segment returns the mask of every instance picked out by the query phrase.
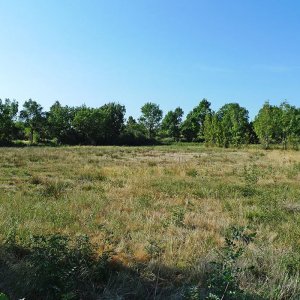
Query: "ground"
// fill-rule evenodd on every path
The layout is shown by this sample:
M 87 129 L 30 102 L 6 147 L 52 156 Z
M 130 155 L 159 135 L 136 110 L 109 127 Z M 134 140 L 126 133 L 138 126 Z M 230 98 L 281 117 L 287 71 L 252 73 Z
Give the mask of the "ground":
M 223 246 L 226 233 L 231 226 L 242 226 L 257 234 L 238 262 L 242 270 L 238 275 L 239 284 L 246 292 L 268 299 L 297 299 L 300 294 L 299 270 L 300 266 L 300 152 L 277 150 L 264 151 L 258 148 L 236 149 L 207 148 L 201 145 L 175 145 L 171 146 L 139 147 L 33 147 L 0 149 L 0 237 L 3 244 L 13 231 L 20 244 L 25 243 L 33 235 L 46 235 L 56 233 L 70 236 L 87 235 L 99 255 L 111 250 L 111 263 L 118 263 L 127 268 L 136 270 L 137 266 L 143 266 L 142 276 L 149 281 L 159 281 L 159 286 L 167 289 L 170 297 L 182 293 L 181 286 L 189 284 L 203 287 L 210 261 L 216 260 Z M 110 296 L 116 287 L 112 284 Z M 127 294 L 126 284 L 122 284 Z M 121 288 L 117 293 L 122 294 Z

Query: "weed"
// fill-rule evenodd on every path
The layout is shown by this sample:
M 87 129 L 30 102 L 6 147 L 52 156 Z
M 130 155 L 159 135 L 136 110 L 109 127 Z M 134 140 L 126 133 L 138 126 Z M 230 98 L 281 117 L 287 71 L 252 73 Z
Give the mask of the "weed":
M 153 161 L 148 161 L 148 163 L 147 163 L 149 167 L 153 167 L 157 166 L 157 162 Z
M 172 223 L 176 226 L 184 226 L 184 222 L 185 210 L 183 207 L 175 207 L 172 212 L 172 214 L 171 223 Z
M 243 177 L 245 182 L 245 186 L 242 190 L 243 196 L 247 197 L 249 196 L 253 196 L 255 193 L 256 192 L 255 187 L 257 185 L 259 178 L 259 171 L 256 165 L 253 165 L 248 167 L 244 166 L 244 168 Z
M 1 292 L 0 293 L 0 300 L 9 300 L 8 296 L 5 294 Z
M 75 299 L 90 298 L 94 290 L 102 288 L 102 283 L 107 280 L 109 259 L 107 253 L 104 254 L 100 257 L 96 257 L 94 249 L 86 236 L 80 236 L 73 240 L 66 236 L 56 234 L 47 236 L 33 236 L 25 247 L 15 243 L 14 249 L 21 248 L 25 254 L 19 260 L 21 261 L 15 261 L 13 265 L 8 267 L 7 273 L 17 272 L 14 277 L 20 279 L 13 282 L 14 291 L 29 299 Z
M 56 199 L 60 198 L 66 191 L 68 184 L 65 182 L 57 180 L 51 181 L 50 182 L 49 180 L 45 182 L 42 191 L 42 195 L 46 197 L 52 197 Z
M 238 281 L 238 276 L 242 269 L 238 265 L 238 260 L 244 252 L 247 245 L 252 242 L 256 234 L 252 232 L 247 232 L 247 228 L 241 227 L 231 227 L 225 239 L 225 245 L 219 254 L 219 260 L 211 262 L 212 270 L 208 277 L 208 292 L 209 294 L 206 299 L 242 299 L 244 296 L 244 291 L 240 287 Z
M 192 177 L 197 177 L 198 175 L 198 171 L 196 169 L 192 168 L 193 169 L 190 169 L 186 171 L 186 175 Z
M 107 179 L 106 177 L 101 171 L 92 169 L 83 169 L 80 173 L 79 178 L 80 180 L 85 181 L 105 181 Z
M 148 195 L 143 195 L 137 198 L 137 200 L 138 206 L 142 208 L 149 208 L 151 206 L 151 202 L 153 201 L 152 197 L 151 197 Z
M 149 242 L 148 240 L 148 244 L 145 248 L 146 251 L 149 256 L 153 258 L 156 258 L 160 257 L 163 251 L 163 247 L 156 241 L 154 240 L 150 240 Z

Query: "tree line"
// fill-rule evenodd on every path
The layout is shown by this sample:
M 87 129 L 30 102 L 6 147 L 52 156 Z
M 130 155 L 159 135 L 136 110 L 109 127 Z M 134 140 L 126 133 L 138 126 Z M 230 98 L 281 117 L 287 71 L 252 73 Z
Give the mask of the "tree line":
M 285 150 L 289 147 L 297 149 L 300 142 L 300 108 L 291 105 L 287 102 L 283 102 L 278 106 L 265 102 L 253 121 L 249 122 L 249 114 L 246 108 L 242 107 L 237 103 L 227 103 L 217 111 L 211 110 L 211 103 L 206 99 L 201 100 L 198 105 L 191 110 L 183 120 L 184 111 L 179 107 L 168 112 L 164 115 L 158 104 L 148 102 L 141 107 L 141 115 L 137 120 L 132 117 L 125 118 L 126 111 L 125 106 L 118 103 L 112 102 L 97 108 L 88 107 L 84 105 L 76 107 L 64 105 L 57 101 L 50 107 L 49 111 L 44 111 L 42 105 L 31 99 L 25 101 L 20 111 L 17 101 L 8 99 L 0 100 L 0 145 L 7 145 L 17 140 L 28 140 L 30 144 L 50 142 L 55 144 L 68 145 L 140 145 L 164 141 L 202 142 L 210 146 L 227 147 L 238 147 L 242 145 L 261 143 L 266 150 L 272 144 L 281 144 Z

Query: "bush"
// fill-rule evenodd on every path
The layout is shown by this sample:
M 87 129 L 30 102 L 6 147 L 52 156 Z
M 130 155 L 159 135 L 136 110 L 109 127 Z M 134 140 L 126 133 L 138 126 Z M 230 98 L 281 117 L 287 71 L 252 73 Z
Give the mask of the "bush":
M 219 255 L 219 260 L 211 262 L 212 269 L 208 276 L 208 295 L 206 299 L 212 300 L 213 299 L 245 299 L 246 297 L 244 291 L 239 287 L 238 276 L 243 270 L 238 265 L 238 260 L 244 252 L 247 245 L 252 242 L 255 236 L 255 233 L 247 232 L 247 229 L 243 227 L 231 227 L 225 239 L 225 245 Z
M 7 283 L 12 293 L 16 293 L 23 297 L 30 299 L 91 299 L 95 298 L 96 293 L 102 290 L 104 284 L 108 278 L 108 270 L 109 256 L 107 252 L 97 258 L 96 253 L 87 236 L 80 236 L 72 241 L 69 237 L 57 234 L 46 236 L 35 236 L 31 238 L 27 246 L 21 246 L 16 244 L 15 239 L 11 239 L 5 244 L 6 252 L 10 257 L 10 261 L 3 262 L 0 258 L 0 265 L 6 264 L 6 275 L 11 275 L 0 279 L 6 282 L 10 277 L 12 281 Z M 14 258 L 12 259 L 12 253 Z

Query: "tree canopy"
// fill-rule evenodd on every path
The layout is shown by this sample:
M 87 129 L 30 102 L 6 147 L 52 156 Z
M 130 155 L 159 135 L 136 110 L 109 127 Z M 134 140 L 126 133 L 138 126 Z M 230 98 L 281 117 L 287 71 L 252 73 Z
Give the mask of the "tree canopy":
M 64 106 L 58 101 L 54 102 L 48 111 L 44 111 L 42 106 L 36 101 L 31 99 L 25 101 L 18 116 L 18 101 L 6 99 L 3 102 L 0 98 L 0 145 L 8 144 L 15 140 L 28 139 L 31 144 L 36 142 L 43 143 L 48 142 L 60 144 L 122 145 L 138 145 L 161 142 L 179 141 L 190 142 L 205 142 L 206 145 L 222 147 L 238 147 L 252 143 L 260 143 L 266 150 L 273 144 L 281 145 L 285 149 L 290 147 L 297 149 L 300 143 L 300 108 L 291 105 L 285 100 L 279 106 L 271 105 L 267 100 L 261 108 L 253 121 L 249 121 L 249 115 L 247 109 L 234 102 L 225 104 L 217 111 L 211 110 L 211 103 L 206 99 L 201 100 L 198 105 L 191 110 L 184 120 L 184 113 L 181 107 L 168 111 L 163 119 L 163 113 L 158 104 L 151 102 L 145 103 L 141 108 L 141 115 L 137 120 L 132 117 L 125 118 L 126 110 L 125 106 L 115 102 L 111 102 L 95 108 L 84 105 L 75 107 L 71 106 Z

